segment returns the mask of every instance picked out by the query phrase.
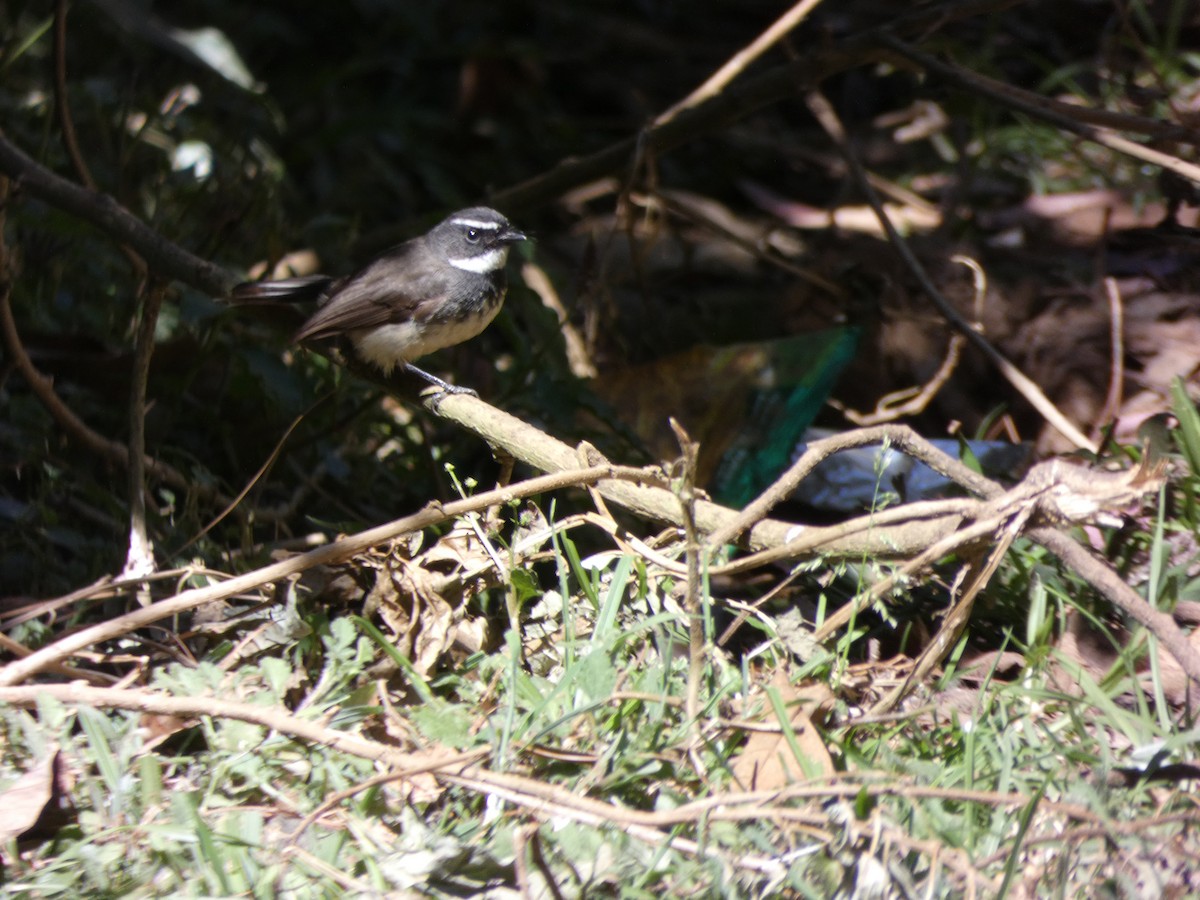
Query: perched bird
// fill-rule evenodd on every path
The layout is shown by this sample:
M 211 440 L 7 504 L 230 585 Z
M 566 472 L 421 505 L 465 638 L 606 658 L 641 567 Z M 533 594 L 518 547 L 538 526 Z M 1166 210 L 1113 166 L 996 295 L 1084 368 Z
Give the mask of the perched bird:
M 338 279 L 318 275 L 240 284 L 229 297 L 235 303 L 322 301 L 319 308 L 294 335 L 295 342 L 347 335 L 361 358 L 378 366 L 386 376 L 399 365 L 450 393 L 470 392 L 446 382 L 412 364 L 414 359 L 477 336 L 500 310 L 507 288 L 504 269 L 510 245 L 527 238 L 500 213 L 487 207 L 472 207 L 455 212 L 423 235 L 410 240 L 382 254 L 353 275 Z

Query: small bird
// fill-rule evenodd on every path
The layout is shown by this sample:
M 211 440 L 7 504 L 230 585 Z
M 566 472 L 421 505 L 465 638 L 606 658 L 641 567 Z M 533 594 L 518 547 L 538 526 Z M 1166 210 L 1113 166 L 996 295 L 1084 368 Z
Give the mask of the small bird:
M 500 213 L 487 207 L 472 207 L 455 212 L 424 234 L 386 252 L 352 275 L 339 279 L 318 275 L 242 284 L 234 288 L 229 298 L 235 303 L 322 301 L 319 309 L 295 332 L 295 342 L 347 335 L 361 358 L 378 366 L 386 376 L 399 365 L 450 393 L 474 393 L 454 386 L 412 364 L 412 360 L 469 339 L 482 332 L 500 310 L 507 289 L 505 266 L 511 244 L 528 239 Z

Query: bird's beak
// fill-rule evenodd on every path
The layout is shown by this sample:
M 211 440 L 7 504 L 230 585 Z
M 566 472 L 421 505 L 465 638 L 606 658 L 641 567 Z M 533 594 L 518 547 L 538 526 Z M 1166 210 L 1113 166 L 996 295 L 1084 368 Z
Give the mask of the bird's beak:
M 497 239 L 500 243 L 514 243 L 527 240 L 527 236 L 522 232 L 509 225 L 498 234 Z

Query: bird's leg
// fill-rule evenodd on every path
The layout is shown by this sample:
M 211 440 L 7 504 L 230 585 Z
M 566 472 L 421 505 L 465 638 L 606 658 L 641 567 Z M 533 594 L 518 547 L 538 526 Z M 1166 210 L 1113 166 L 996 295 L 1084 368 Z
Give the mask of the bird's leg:
M 453 385 L 424 370 L 419 368 L 412 364 L 407 362 L 403 364 L 408 371 L 422 378 L 445 392 L 453 394 L 466 394 L 472 396 L 478 396 L 477 392 L 469 388 L 461 387 Z

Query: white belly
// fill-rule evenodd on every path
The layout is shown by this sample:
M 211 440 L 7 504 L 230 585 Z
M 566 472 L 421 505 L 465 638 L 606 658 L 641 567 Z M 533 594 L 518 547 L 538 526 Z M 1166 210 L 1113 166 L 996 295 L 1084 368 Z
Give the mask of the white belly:
M 352 336 L 356 350 L 364 359 L 378 366 L 386 376 L 396 366 L 474 337 L 484 330 L 499 311 L 501 303 L 494 303 L 480 314 L 461 321 L 446 321 L 434 323 L 403 322 L 361 331 Z

